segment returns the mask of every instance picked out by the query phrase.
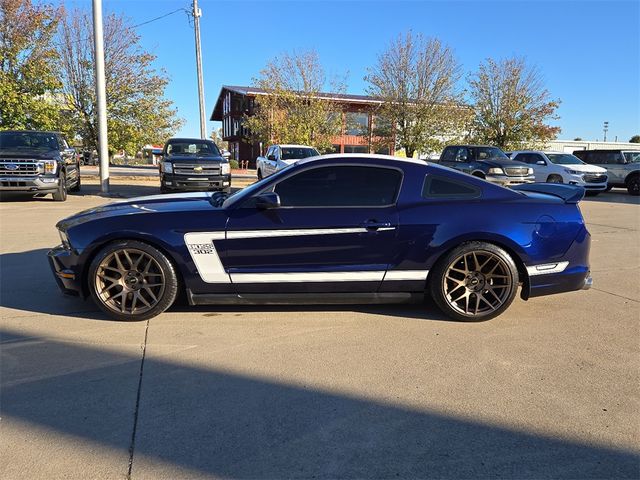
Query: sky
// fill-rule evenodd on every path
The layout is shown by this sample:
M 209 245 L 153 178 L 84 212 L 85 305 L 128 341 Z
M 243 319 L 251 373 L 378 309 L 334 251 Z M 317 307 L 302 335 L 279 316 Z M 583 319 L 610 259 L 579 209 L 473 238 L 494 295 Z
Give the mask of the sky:
M 353 0 L 287 1 L 198 0 L 202 11 L 201 30 L 206 117 L 210 117 L 222 85 L 249 85 L 269 60 L 281 53 L 315 49 L 329 76 L 347 74 L 347 92 L 354 94 L 365 94 L 367 85 L 363 77 L 392 39 L 408 31 L 438 38 L 453 48 L 466 73 L 472 73 L 484 59 L 517 55 L 538 68 L 552 97 L 562 101 L 554 124 L 562 127 L 558 139 L 602 140 L 602 122 L 609 121 L 608 140 L 626 141 L 640 130 L 640 1 L 440 1 L 357 1 Z M 185 123 L 178 135 L 199 137 L 199 118 L 193 28 L 185 12 L 180 11 L 137 28 L 143 47 L 157 56 L 156 67 L 165 69 L 171 79 L 165 95 L 174 102 Z M 191 0 L 103 0 L 103 11 L 123 13 L 136 25 L 181 8 L 190 9 Z M 91 8 L 91 0 L 66 0 L 66 7 Z M 208 131 L 220 127 L 218 122 L 208 122 Z

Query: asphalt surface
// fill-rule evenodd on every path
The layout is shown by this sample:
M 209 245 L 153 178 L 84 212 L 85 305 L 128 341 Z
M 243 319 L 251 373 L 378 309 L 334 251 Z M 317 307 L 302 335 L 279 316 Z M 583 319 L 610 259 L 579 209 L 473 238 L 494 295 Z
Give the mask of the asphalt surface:
M 593 290 L 515 302 L 505 315 L 485 323 L 467 324 L 447 320 L 432 306 L 263 307 L 176 307 L 147 323 L 111 322 L 90 303 L 60 295 L 45 259 L 46 250 L 59 242 L 54 225 L 60 218 L 108 200 L 97 196 L 95 183 L 61 204 L 47 199 L 5 201 L 0 204 L 0 303 L 1 362 L 0 478 L 286 478 L 640 478 L 640 314 L 640 204 L 620 189 L 580 204 L 592 236 Z M 157 193 L 156 183 L 113 184 L 114 194 L 124 196 Z

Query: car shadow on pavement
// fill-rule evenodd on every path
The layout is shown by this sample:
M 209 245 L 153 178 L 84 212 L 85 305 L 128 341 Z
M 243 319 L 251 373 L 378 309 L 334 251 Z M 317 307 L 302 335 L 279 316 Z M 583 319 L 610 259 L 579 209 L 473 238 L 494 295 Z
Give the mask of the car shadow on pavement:
M 616 203 L 631 204 L 640 205 L 640 196 L 633 196 L 629 194 L 626 190 L 622 189 L 613 189 L 612 191 L 606 192 L 601 193 L 596 196 L 585 196 L 582 201 L 592 202 L 611 203 Z
M 640 459 L 637 453 L 528 431 L 525 426 L 501 426 L 487 419 L 500 416 L 501 405 L 477 405 L 461 416 L 435 409 L 416 409 L 362 393 L 352 394 L 328 387 L 320 388 L 256 374 L 252 376 L 175 361 L 148 351 L 141 369 L 141 356 L 89 345 L 43 338 L 22 337 L 20 332 L 3 330 L 0 337 L 8 340 L 1 352 L 11 362 L 3 362 L 2 389 L 2 418 L 19 439 L 19 449 L 39 449 L 37 456 L 31 451 L 29 458 L 46 463 L 48 455 L 55 455 L 58 469 L 52 476 L 72 475 L 76 453 L 99 459 L 120 451 L 122 460 L 133 451 L 132 476 L 175 478 L 212 476 L 230 478 L 468 478 L 637 478 Z M 429 385 L 410 385 L 405 388 L 420 391 L 434 404 L 440 403 Z M 127 476 L 128 464 L 123 461 L 109 476 Z M 52 450 L 43 450 L 38 432 L 45 431 Z M 81 465 L 83 475 L 93 476 L 89 463 Z M 21 462 L 19 454 L 11 463 Z
M 30 251 L 0 254 L 0 307 L 32 313 L 43 313 L 53 315 L 60 315 L 97 320 L 107 320 L 108 318 L 90 301 L 86 302 L 79 298 L 63 295 L 56 283 L 48 263 L 47 254 L 48 249 L 38 249 Z

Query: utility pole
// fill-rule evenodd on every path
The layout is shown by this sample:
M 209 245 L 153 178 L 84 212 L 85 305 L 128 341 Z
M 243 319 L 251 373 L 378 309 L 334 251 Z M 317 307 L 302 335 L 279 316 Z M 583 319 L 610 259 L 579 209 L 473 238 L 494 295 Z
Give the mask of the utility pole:
M 603 127 L 604 136 L 603 141 L 606 142 L 607 140 L 607 134 L 609 127 L 609 122 L 607 121 L 605 121 Z
M 98 151 L 99 157 L 101 189 L 102 193 L 109 193 L 109 169 L 108 146 L 106 101 L 105 78 L 104 51 L 103 26 L 102 7 L 102 0 L 93 0 L 92 6 L 93 10 L 94 57 L 95 59 L 95 86 L 97 102 L 98 138 Z
M 205 107 L 203 82 L 201 50 L 200 33 L 200 18 L 203 12 L 198 8 L 198 4 L 197 0 L 193 0 L 193 10 L 195 37 L 196 59 L 199 101 L 200 121 L 200 130 L 201 138 L 206 138 L 206 128 Z

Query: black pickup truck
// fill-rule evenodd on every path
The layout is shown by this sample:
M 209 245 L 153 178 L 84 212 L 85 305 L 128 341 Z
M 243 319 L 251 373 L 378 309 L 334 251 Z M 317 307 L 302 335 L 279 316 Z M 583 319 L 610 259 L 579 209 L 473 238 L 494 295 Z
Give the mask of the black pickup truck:
M 231 177 L 230 164 L 227 157 L 223 156 L 214 142 L 209 140 L 186 138 L 173 138 L 167 141 L 163 149 L 162 158 L 160 165 L 160 192 L 167 193 L 173 191 L 196 191 L 215 190 L 230 193 L 231 185 Z
M 535 182 L 533 169 L 526 164 L 509 159 L 501 149 L 493 146 L 475 145 L 452 145 L 446 147 L 437 163 L 487 180 L 503 186 L 508 186 Z
M 0 131 L 0 193 L 27 193 L 35 195 L 41 195 L 52 194 L 54 201 L 66 201 L 67 193 L 80 190 L 80 162 L 75 150 L 69 147 L 63 136 L 57 132 L 32 131 L 20 130 Z

